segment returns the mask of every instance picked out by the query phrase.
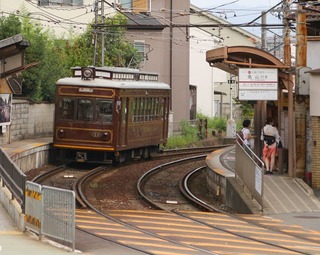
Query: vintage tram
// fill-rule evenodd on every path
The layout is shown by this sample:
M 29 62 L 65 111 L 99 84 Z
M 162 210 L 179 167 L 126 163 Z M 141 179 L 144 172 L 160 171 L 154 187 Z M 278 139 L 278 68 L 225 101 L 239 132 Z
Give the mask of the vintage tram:
M 56 85 L 54 131 L 53 145 L 56 150 L 56 156 L 83 161 L 109 162 L 118 163 L 135 157 L 149 157 L 151 152 L 167 141 L 170 104 L 170 85 L 159 82 L 157 74 L 144 72 L 135 69 L 108 67 L 73 67 L 71 77 L 59 79 Z

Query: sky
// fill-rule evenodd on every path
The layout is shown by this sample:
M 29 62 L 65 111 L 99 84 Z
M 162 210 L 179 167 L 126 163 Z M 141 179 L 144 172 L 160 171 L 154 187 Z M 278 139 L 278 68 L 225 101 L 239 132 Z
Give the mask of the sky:
M 209 9 L 215 15 L 225 18 L 229 22 L 234 24 L 247 23 L 257 19 L 256 22 L 261 23 L 261 18 L 259 18 L 262 12 L 263 11 L 267 11 L 282 1 L 278 0 L 190 0 L 190 3 L 194 5 L 203 9 Z M 267 15 L 267 24 L 282 24 L 282 20 L 278 18 L 278 12 L 274 12 Z M 262 32 L 260 28 L 246 28 L 248 31 L 258 35 Z M 281 4 L 277 7 L 279 11 L 282 5 Z M 277 31 L 280 33 L 282 31 Z M 277 32 L 276 30 L 273 31 Z

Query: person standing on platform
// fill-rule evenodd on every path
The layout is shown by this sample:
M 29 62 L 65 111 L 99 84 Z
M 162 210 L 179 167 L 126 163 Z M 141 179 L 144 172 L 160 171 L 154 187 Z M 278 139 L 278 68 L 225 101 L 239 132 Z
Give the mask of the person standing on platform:
M 246 118 L 243 122 L 243 127 L 241 131 L 242 131 L 243 139 L 243 143 L 250 148 L 253 149 L 253 140 L 252 140 L 253 138 L 250 131 L 251 121 L 247 119 Z
M 280 137 L 277 128 L 273 126 L 273 120 L 270 118 L 268 118 L 266 124 L 262 129 L 261 134 L 261 140 L 264 141 L 264 145 L 262 153 L 264 164 L 265 164 L 266 174 L 273 174 L 273 169 L 274 171 L 276 157 L 277 149 L 277 144 L 279 143 Z

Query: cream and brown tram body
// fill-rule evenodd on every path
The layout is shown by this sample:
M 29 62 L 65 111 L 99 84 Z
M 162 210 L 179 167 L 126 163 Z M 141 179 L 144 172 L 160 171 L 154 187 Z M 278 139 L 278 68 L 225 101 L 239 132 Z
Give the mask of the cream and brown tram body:
M 136 157 L 148 157 L 151 151 L 157 148 L 167 140 L 170 103 L 170 86 L 164 83 L 158 82 L 158 75 L 153 73 L 145 73 L 135 69 L 98 67 L 74 67 L 73 72 L 73 77 L 59 79 L 56 86 L 54 132 L 53 145 L 59 152 L 59 156 L 63 155 L 69 159 L 75 159 L 79 161 L 108 161 L 119 162 Z

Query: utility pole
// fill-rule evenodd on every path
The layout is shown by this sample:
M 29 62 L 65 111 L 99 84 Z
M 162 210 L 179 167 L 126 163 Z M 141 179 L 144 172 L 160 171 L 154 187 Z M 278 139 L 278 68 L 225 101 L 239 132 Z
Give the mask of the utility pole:
M 235 138 L 236 136 L 236 123 L 234 119 L 233 118 L 233 103 L 232 90 L 233 84 L 237 83 L 236 82 L 236 78 L 234 75 L 230 74 L 230 76 L 228 82 L 230 85 L 230 117 L 228 121 L 227 122 L 227 137 L 231 138 Z
M 96 63 L 97 59 L 96 61 L 97 49 L 97 41 L 98 37 L 96 27 L 94 30 L 94 53 L 93 62 L 93 66 L 96 66 Z M 95 0 L 94 5 L 95 21 L 95 25 L 97 25 L 98 21 L 98 0 Z
M 295 116 L 296 128 L 295 132 L 296 136 L 295 143 L 295 148 L 299 149 L 299 153 L 295 153 L 295 168 L 294 177 L 298 177 L 301 178 L 305 177 L 306 163 L 307 152 L 306 147 L 306 143 L 307 139 L 306 135 L 307 119 L 307 114 L 309 106 L 308 101 L 303 100 L 308 97 L 308 93 L 304 93 L 303 90 L 307 85 L 302 80 L 300 75 L 304 69 L 307 65 L 307 50 L 306 52 L 307 44 L 307 40 L 306 36 L 307 32 L 306 23 L 306 9 L 305 11 L 299 3 L 296 15 L 297 28 L 296 29 L 296 78 L 299 77 L 299 79 L 296 79 L 296 85 L 299 89 L 296 90 L 295 111 Z
M 173 0 L 170 0 L 170 42 L 169 51 L 170 49 L 169 56 L 170 60 L 169 65 L 169 83 L 171 90 L 173 85 L 173 25 Z M 172 96 L 170 97 L 171 99 L 170 106 L 170 110 L 172 110 Z M 172 89 L 171 91 L 172 94 Z
M 103 31 L 101 34 L 101 65 L 103 68 L 104 64 L 104 60 L 105 46 L 105 34 Z M 103 25 L 104 23 L 105 18 L 104 11 L 104 0 L 101 0 L 101 21 Z
M 261 127 L 263 127 L 265 123 L 266 119 L 267 101 L 263 100 L 258 100 L 254 107 L 254 134 L 256 137 L 254 147 L 255 154 L 260 158 L 262 153 L 263 143 L 260 139 L 261 133 Z M 266 51 L 267 49 L 266 36 L 267 29 L 266 31 L 267 14 L 264 10 L 261 15 L 261 25 L 262 23 L 261 32 L 261 49 Z
M 294 107 L 293 102 L 293 84 L 294 86 L 292 75 L 289 71 L 287 76 L 288 100 L 288 174 L 290 178 L 295 176 L 294 164 L 295 154 L 294 143 L 295 145 L 294 124 L 294 110 L 293 112 Z M 283 20 L 284 24 L 284 32 L 283 30 L 284 38 L 284 62 L 285 66 L 291 67 L 291 49 L 289 20 L 290 8 L 290 0 L 285 0 L 284 5 L 284 16 Z
M 266 31 L 267 31 L 265 26 L 262 26 L 261 31 L 261 48 L 262 50 L 266 50 L 267 49 L 266 36 Z M 262 11 L 261 19 L 262 21 L 262 25 L 266 25 L 267 21 L 266 23 L 266 12 L 264 11 Z

